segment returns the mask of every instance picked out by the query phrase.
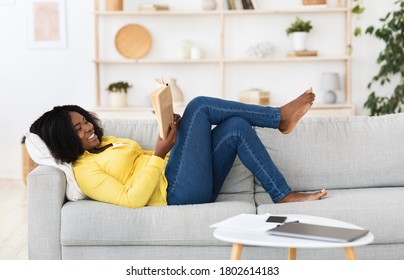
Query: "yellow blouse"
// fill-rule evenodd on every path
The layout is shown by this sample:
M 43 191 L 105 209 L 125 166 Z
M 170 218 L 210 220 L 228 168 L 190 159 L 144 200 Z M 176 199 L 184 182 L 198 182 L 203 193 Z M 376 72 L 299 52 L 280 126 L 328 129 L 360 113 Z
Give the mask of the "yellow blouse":
M 73 171 L 78 184 L 82 192 L 90 198 L 99 201 L 134 208 L 138 208 L 148 206 L 167 205 L 166 197 L 167 181 L 164 172 L 167 162 L 167 157 L 164 159 L 153 155 L 153 151 L 143 150 L 139 144 L 129 139 L 118 138 L 111 136 L 104 136 L 99 147 L 102 147 L 111 143 L 116 145 L 98 154 L 94 154 L 86 151 L 73 163 Z

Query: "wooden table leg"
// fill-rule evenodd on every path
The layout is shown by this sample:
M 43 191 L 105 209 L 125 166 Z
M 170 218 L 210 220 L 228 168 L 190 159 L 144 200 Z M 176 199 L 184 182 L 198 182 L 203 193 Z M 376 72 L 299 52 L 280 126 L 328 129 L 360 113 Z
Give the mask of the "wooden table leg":
M 297 253 L 297 249 L 295 248 L 289 248 L 288 251 L 288 260 L 296 260 Z
M 346 257 L 348 260 L 356 260 L 356 257 L 355 252 L 353 247 L 346 247 L 344 248 Z
M 230 259 L 233 260 L 240 260 L 242 250 L 243 246 L 242 244 L 234 243 L 232 247 L 232 250 Z

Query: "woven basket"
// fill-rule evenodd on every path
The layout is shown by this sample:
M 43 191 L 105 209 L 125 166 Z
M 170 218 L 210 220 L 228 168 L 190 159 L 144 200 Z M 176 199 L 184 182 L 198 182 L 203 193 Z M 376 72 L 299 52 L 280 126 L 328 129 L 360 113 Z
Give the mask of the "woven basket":
M 326 0 L 302 0 L 303 5 L 315 5 L 326 4 Z
M 25 185 L 27 185 L 27 177 L 30 171 L 31 172 L 37 165 L 30 157 L 27 150 L 25 142 L 21 144 L 22 154 L 22 175 Z

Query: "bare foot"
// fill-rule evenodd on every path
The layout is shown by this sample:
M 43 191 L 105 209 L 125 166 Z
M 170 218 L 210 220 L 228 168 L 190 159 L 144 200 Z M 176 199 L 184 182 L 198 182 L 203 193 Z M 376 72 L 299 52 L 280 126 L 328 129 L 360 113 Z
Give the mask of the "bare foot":
M 320 199 L 327 195 L 327 191 L 325 189 L 321 190 L 321 191 L 313 193 L 306 193 L 292 192 L 290 193 L 278 202 L 277 203 L 299 202 L 308 201 L 320 200 Z
M 286 134 L 291 132 L 295 127 L 299 121 L 304 115 L 311 107 L 315 99 L 315 95 L 312 91 L 311 87 L 298 97 L 280 108 L 281 116 L 281 120 L 278 128 L 282 133 Z

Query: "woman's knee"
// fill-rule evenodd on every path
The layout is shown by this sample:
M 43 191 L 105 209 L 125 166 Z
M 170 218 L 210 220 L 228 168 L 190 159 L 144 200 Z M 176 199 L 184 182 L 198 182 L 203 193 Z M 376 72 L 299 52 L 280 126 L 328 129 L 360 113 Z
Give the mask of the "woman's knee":
M 194 98 L 187 104 L 187 108 L 191 108 L 195 109 L 197 107 L 205 107 L 213 103 L 214 103 L 214 98 L 206 96 L 198 96 Z
M 230 129 L 241 131 L 246 131 L 248 132 L 252 130 L 252 125 L 245 119 L 241 117 L 236 116 L 234 117 L 229 118 L 222 124 L 224 124 Z
M 213 131 L 213 139 L 217 139 L 218 143 L 223 143 L 223 138 L 228 140 L 232 139 L 233 142 L 235 139 L 237 144 L 240 139 L 244 139 L 249 137 L 249 135 L 253 133 L 253 129 L 251 125 L 248 121 L 241 117 L 231 117 L 226 120 L 216 127 Z

